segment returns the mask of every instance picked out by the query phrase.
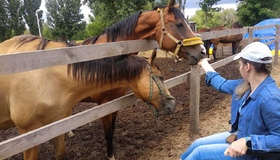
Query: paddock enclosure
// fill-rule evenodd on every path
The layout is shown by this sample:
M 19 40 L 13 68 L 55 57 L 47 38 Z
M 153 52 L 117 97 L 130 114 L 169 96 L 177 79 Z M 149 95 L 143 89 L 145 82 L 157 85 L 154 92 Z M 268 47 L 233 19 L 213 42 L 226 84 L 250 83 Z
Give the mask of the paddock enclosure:
M 186 61 L 174 63 L 173 59 L 167 58 L 159 58 L 156 60 L 165 77 L 167 86 L 170 87 L 171 94 L 176 98 L 177 103 L 177 108 L 174 115 L 168 116 L 161 116 L 159 120 L 155 118 L 151 110 L 141 102 L 133 103 L 137 100 L 131 95 L 125 96 L 124 100 L 108 103 L 92 109 L 93 104 L 81 103 L 74 110 L 75 115 L 41 129 L 41 132 L 34 131 L 28 135 L 17 136 L 15 128 L 4 131 L 0 131 L 0 159 L 22 159 L 21 149 L 22 151 L 27 143 L 41 143 L 45 142 L 40 149 L 40 157 L 43 159 L 54 159 L 54 152 L 52 146 L 47 142 L 48 136 L 53 136 L 70 131 L 75 125 L 74 131 L 75 137 L 67 137 L 66 142 L 69 159 L 94 159 L 101 160 L 106 159 L 105 153 L 106 149 L 102 126 L 99 121 L 91 121 L 103 115 L 96 115 L 90 120 L 84 115 L 93 114 L 93 110 L 110 112 L 112 110 L 107 110 L 106 106 L 116 102 L 115 110 L 120 110 L 116 125 L 115 139 L 114 142 L 116 159 L 178 159 L 181 154 L 195 138 L 218 132 L 229 127 L 227 121 L 229 116 L 228 105 L 231 102 L 228 96 L 218 93 L 204 85 L 204 81 L 203 72 L 194 75 L 190 75 L 190 70 L 201 70 L 195 67 L 190 67 L 184 62 Z M 238 78 L 239 74 L 234 62 L 232 62 L 232 58 L 225 54 L 218 61 L 212 64 L 221 74 L 228 78 Z M 203 38 L 251 32 L 253 28 L 243 28 L 212 33 L 202 34 Z M 13 57 L 0 56 L 0 63 L 3 67 L 10 61 L 6 60 Z M 0 74 L 6 74 L 10 68 L 8 64 L 6 69 L 0 70 Z M 10 73 L 18 72 L 16 64 Z M 122 53 L 128 53 L 129 51 L 121 47 Z M 19 64 L 20 71 L 25 71 Z M 218 119 L 219 124 L 213 119 Z M 139 50 L 144 49 L 140 45 Z M 127 108 L 121 108 L 124 104 Z M 277 37 L 275 42 L 278 43 Z M 276 53 L 275 59 L 278 58 Z M 196 117 L 200 114 L 199 119 Z M 78 57 L 75 61 L 79 61 Z M 253 42 L 253 39 L 248 40 Z M 55 132 L 61 129 L 58 133 Z M 81 113 L 87 112 L 87 114 Z

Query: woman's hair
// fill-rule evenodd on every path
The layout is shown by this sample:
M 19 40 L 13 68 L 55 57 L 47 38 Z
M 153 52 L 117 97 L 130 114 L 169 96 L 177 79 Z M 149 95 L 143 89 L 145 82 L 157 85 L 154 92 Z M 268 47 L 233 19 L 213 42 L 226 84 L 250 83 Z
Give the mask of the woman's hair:
M 264 64 L 265 63 L 258 63 L 249 61 L 241 57 L 240 60 L 243 64 L 249 63 L 250 64 L 254 67 L 257 73 L 263 73 L 270 74 L 272 69 L 272 63 L 268 63 Z M 236 91 L 235 91 L 238 97 L 236 98 L 240 99 L 250 88 L 250 86 L 249 82 L 245 81 L 239 85 L 236 89 Z

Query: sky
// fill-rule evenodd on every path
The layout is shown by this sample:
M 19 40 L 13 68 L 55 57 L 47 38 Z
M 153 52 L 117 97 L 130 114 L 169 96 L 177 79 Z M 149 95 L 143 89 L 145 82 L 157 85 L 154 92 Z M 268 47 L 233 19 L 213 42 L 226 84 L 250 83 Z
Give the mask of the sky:
M 196 10 L 199 10 L 200 8 L 198 4 L 199 0 L 186 0 L 185 14 L 186 18 L 187 16 L 191 17 L 191 16 L 195 15 Z M 237 8 L 237 5 L 236 0 L 221 0 L 221 1 L 217 3 L 217 5 L 212 6 L 215 7 L 220 7 L 226 9 L 232 8 L 235 9 Z M 84 16 L 84 20 L 87 21 L 89 20 L 88 16 L 89 14 L 92 15 L 92 13 L 90 11 L 89 7 L 88 7 L 84 5 L 81 8 L 81 12 L 82 12 Z M 45 0 L 42 0 L 41 7 L 40 5 L 40 10 L 42 10 L 44 11 L 43 16 L 44 19 L 46 12 L 45 4 Z

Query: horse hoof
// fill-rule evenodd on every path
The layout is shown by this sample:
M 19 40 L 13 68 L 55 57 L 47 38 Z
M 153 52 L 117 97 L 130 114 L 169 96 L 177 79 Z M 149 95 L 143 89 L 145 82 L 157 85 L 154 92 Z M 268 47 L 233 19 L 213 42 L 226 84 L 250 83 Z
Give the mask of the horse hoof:
M 108 160 L 116 160 L 114 156 L 114 154 L 112 157 L 108 157 L 106 153 L 106 158 L 107 156 Z

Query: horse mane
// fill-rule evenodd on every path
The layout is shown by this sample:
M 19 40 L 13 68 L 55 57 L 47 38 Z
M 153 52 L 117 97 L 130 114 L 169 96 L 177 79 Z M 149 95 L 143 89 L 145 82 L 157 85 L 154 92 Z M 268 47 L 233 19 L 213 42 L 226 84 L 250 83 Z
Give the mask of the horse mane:
M 30 35 L 21 35 L 23 36 L 19 36 L 19 39 L 17 43 L 15 44 L 18 45 L 18 49 L 19 48 L 26 43 L 28 43 L 38 39 L 42 39 L 41 40 L 37 47 L 37 50 L 42 50 L 46 47 L 46 43 L 47 44 L 49 40 L 47 40 L 47 39 L 36 36 Z
M 139 17 L 140 16 L 142 12 L 140 11 L 132 15 L 121 20 L 107 28 L 100 34 L 96 36 L 91 37 L 87 39 L 82 42 L 82 45 L 89 44 L 94 44 L 100 35 L 105 34 L 107 35 L 107 42 L 112 41 L 112 42 L 116 41 L 117 37 L 126 37 L 131 35 L 134 31 L 138 21 Z
M 96 40 L 98 39 L 100 35 L 96 35 L 98 36 L 95 36 L 88 38 L 87 39 L 83 41 L 81 45 L 94 44 L 95 44 Z
M 96 82 L 97 85 L 103 85 L 108 83 L 112 84 L 118 82 L 118 81 L 129 80 L 134 80 L 135 78 L 139 78 L 145 68 L 146 68 L 147 62 L 144 58 L 135 55 L 131 55 L 125 54 L 126 55 L 121 55 L 112 57 L 108 57 L 100 59 L 70 64 L 68 66 L 68 74 L 73 76 L 73 78 L 84 83 L 91 83 Z
M 183 19 L 187 21 L 185 17 L 181 11 L 176 7 L 171 7 L 170 9 L 169 7 L 168 14 L 174 14 L 176 20 L 181 19 Z M 157 5 L 159 6 L 155 6 L 153 9 L 153 10 L 157 10 L 159 8 L 165 8 L 168 6 L 164 5 Z
M 138 21 L 140 15 L 143 12 L 139 11 L 137 13 L 127 17 L 120 21 L 119 21 L 108 28 L 105 29 L 104 33 L 107 34 L 107 41 L 109 42 L 110 40 L 114 42 L 117 38 L 118 36 L 123 37 L 125 37 L 131 35 L 134 31 Z
M 19 38 L 17 43 L 15 44 L 18 45 L 18 49 L 19 48 L 23 45 L 27 43 L 31 42 L 35 40 L 41 39 L 37 47 L 37 50 L 43 50 L 47 47 L 46 46 L 50 40 L 49 40 L 45 38 L 40 37 L 32 35 L 22 35 L 17 37 L 19 37 Z M 61 41 L 61 43 L 65 43 L 67 47 L 76 46 L 78 45 L 72 43 L 64 42 Z
M 139 17 L 142 13 L 143 12 L 139 11 L 138 12 L 121 20 L 109 27 L 104 30 L 102 34 L 95 36 L 94 36 L 83 41 L 82 45 L 89 44 L 94 44 L 97 39 L 100 35 L 105 34 L 107 35 L 107 42 L 111 42 L 110 41 L 114 42 L 119 37 L 126 37 L 131 35 L 134 31 L 138 21 Z M 174 14 L 175 15 L 175 19 L 184 19 L 186 20 L 184 16 L 181 11 L 178 8 L 174 7 L 173 7 L 168 10 L 169 15 L 170 14 Z M 167 6 L 157 6 L 153 8 L 153 10 L 157 10 L 159 8 L 164 8 Z

